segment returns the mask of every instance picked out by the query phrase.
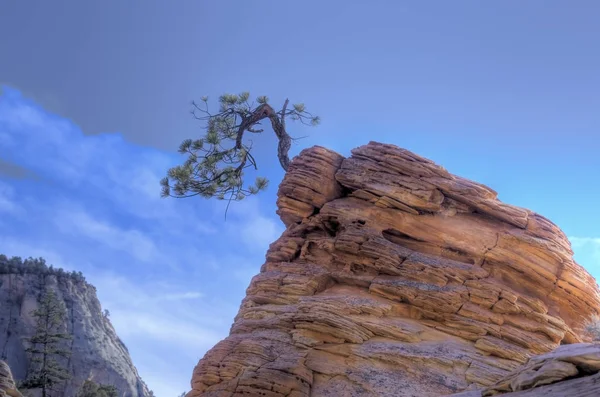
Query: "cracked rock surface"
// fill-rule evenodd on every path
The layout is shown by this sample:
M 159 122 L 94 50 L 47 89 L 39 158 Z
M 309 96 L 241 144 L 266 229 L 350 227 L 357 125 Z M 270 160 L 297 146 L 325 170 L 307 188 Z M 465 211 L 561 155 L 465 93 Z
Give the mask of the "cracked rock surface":
M 278 192 L 278 213 L 288 229 L 271 245 L 260 273 L 253 278 L 228 337 L 213 347 L 195 367 L 189 397 L 210 396 L 438 396 L 462 392 L 475 393 L 506 378 L 535 355 L 549 353 L 560 345 L 583 342 L 583 324 L 600 310 L 600 295 L 596 282 L 573 258 L 569 241 L 556 225 L 533 211 L 502 203 L 493 189 L 451 174 L 431 161 L 396 146 L 372 142 L 353 150 L 350 159 L 321 147 L 308 148 L 293 160 Z M 566 375 L 575 371 L 570 365 L 556 364 L 545 370 Z M 537 383 L 534 373 L 519 380 L 520 384 Z

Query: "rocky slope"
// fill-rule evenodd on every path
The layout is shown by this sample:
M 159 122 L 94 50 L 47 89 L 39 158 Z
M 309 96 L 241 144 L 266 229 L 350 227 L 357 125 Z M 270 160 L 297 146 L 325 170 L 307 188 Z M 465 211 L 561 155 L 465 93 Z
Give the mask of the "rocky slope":
M 26 378 L 29 365 L 29 359 L 25 351 L 27 343 L 25 338 L 31 336 L 35 327 L 35 320 L 30 313 L 36 309 L 38 299 L 46 288 L 52 288 L 65 303 L 67 311 L 66 331 L 74 337 L 68 344 L 72 356 L 66 364 L 72 378 L 65 385 L 61 395 L 68 397 L 72 397 L 87 378 L 99 383 L 114 385 L 122 397 L 149 397 L 149 391 L 139 376 L 132 362 L 126 347 L 118 337 L 108 318 L 104 316 L 94 287 L 84 281 L 74 279 L 65 275 L 49 274 L 22 274 L 16 271 L 8 274 L 0 274 L 0 357 L 8 363 L 16 380 L 22 380 Z
M 329 396 L 437 396 L 489 387 L 510 374 L 533 355 L 547 353 L 561 345 L 584 341 L 583 324 L 600 309 L 600 295 L 595 280 L 573 260 L 570 243 L 560 229 L 546 218 L 531 211 L 502 203 L 492 189 L 452 174 L 428 160 L 394 146 L 371 142 L 352 151 L 350 159 L 318 146 L 305 150 L 293 161 L 279 189 L 278 213 L 288 229 L 271 245 L 260 273 L 253 278 L 228 337 L 208 352 L 194 370 L 190 397 L 207 396 L 258 395 L 270 397 Z

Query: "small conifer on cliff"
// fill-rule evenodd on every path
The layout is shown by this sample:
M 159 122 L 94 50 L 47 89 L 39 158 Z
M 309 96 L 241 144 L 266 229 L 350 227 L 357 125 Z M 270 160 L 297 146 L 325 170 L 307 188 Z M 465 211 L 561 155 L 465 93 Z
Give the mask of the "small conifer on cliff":
M 46 397 L 61 383 L 70 378 L 70 375 L 60 360 L 70 356 L 70 351 L 64 347 L 65 342 L 71 339 L 70 335 L 63 332 L 66 315 L 66 309 L 63 302 L 59 299 L 53 290 L 48 289 L 42 296 L 37 309 L 32 312 L 36 320 L 36 328 L 35 333 L 29 340 L 30 346 L 25 350 L 31 355 L 31 364 L 28 377 L 18 386 L 23 389 L 41 389 L 41 397 Z

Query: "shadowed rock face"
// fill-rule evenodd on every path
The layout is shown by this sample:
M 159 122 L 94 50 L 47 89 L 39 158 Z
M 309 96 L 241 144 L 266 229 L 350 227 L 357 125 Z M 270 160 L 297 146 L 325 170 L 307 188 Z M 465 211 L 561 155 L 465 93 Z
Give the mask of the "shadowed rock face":
M 282 396 L 436 396 L 489 387 L 519 367 L 533 355 L 547 353 L 562 344 L 581 342 L 583 323 L 600 309 L 600 296 L 595 280 L 573 260 L 569 241 L 557 226 L 534 212 L 499 202 L 493 189 L 453 175 L 437 164 L 398 147 L 371 142 L 352 151 L 350 159 L 318 146 L 305 150 L 294 159 L 279 189 L 278 213 L 288 229 L 271 245 L 260 273 L 252 279 L 229 336 L 207 353 L 194 370 L 190 397 L 243 395 Z
M 31 314 L 38 306 L 38 299 L 46 289 L 52 289 L 65 304 L 67 313 L 64 332 L 70 334 L 72 339 L 60 347 L 69 351 L 71 355 L 68 359 L 61 362 L 72 377 L 57 387 L 51 396 L 72 397 L 87 379 L 103 384 L 113 385 L 117 388 L 120 397 L 149 397 L 150 393 L 147 387 L 140 377 L 130 358 L 128 350 L 118 336 L 109 319 L 104 316 L 94 287 L 86 283 L 74 281 L 68 278 L 51 275 L 17 274 L 0 274 L 0 358 L 4 358 L 9 365 L 15 380 L 21 381 L 27 378 L 31 365 L 31 359 L 25 351 L 29 346 L 27 341 L 35 332 L 36 320 Z M 41 395 L 39 390 L 30 390 L 31 395 Z

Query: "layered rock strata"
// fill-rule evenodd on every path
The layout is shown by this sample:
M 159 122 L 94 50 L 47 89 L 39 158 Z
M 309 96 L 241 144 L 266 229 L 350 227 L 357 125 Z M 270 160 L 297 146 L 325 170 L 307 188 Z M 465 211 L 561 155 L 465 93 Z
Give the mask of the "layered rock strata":
M 9 365 L 4 361 L 0 360 L 0 397 L 4 397 L 8 396 L 13 397 L 22 397 L 22 394 L 17 390 Z
M 278 192 L 278 213 L 288 229 L 271 245 L 259 274 L 253 278 L 228 337 L 208 352 L 194 370 L 190 397 L 205 396 L 437 396 L 489 387 L 510 374 L 534 355 L 548 353 L 560 345 L 586 341 L 582 329 L 586 321 L 600 310 L 600 295 L 595 280 L 573 260 L 569 240 L 554 223 L 531 211 L 500 202 L 492 189 L 452 174 L 431 161 L 394 146 L 372 142 L 353 151 L 349 159 L 319 146 L 304 150 L 292 162 Z
M 457 397 L 484 397 L 502 395 L 509 397 L 569 397 L 600 396 L 600 344 L 574 344 L 561 346 L 552 352 L 530 358 L 527 363 L 495 384 L 481 391 L 472 391 L 453 395 Z

